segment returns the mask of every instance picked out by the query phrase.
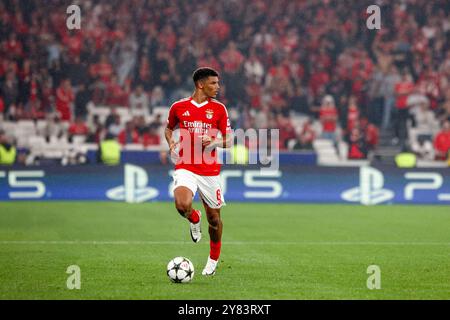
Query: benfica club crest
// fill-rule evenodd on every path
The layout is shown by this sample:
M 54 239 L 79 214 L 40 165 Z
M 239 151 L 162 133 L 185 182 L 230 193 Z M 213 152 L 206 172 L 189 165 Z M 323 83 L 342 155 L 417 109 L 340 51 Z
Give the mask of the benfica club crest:
M 206 112 L 206 118 L 208 119 L 212 119 L 213 117 L 213 110 L 209 109 L 207 109 Z

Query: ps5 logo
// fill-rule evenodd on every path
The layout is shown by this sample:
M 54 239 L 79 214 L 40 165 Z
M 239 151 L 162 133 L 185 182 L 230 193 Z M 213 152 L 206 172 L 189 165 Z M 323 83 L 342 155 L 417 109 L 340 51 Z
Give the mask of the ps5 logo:
M 274 171 L 264 170 L 265 171 L 255 170 L 225 170 L 221 172 L 220 177 L 223 195 L 227 195 L 229 180 L 233 178 L 241 178 L 245 186 L 254 190 L 245 190 L 242 196 L 246 199 L 276 199 L 281 197 L 283 193 L 283 187 L 280 181 L 275 181 L 282 176 L 282 172 L 278 170 Z M 169 184 L 169 196 L 173 199 L 174 182 Z M 173 176 L 173 171 L 169 171 L 169 175 Z
M 364 205 L 374 205 L 382 203 L 390 200 L 394 198 L 394 192 L 387 189 L 383 189 L 384 183 L 384 177 L 382 173 L 378 170 L 374 168 L 370 167 L 361 167 L 359 176 L 360 182 L 359 186 L 345 191 L 341 195 L 342 199 L 351 202 L 358 202 Z
M 26 171 L 9 171 L 9 173 L 4 171 L 0 171 L 0 188 L 2 184 L 1 178 L 6 178 L 8 186 L 12 189 L 17 191 L 12 191 L 7 194 L 10 199 L 39 199 L 44 197 L 46 193 L 46 185 L 38 178 L 44 178 L 45 174 L 43 170 L 34 170 L 32 171 L 28 170 Z
M 147 186 L 148 182 L 148 176 L 146 171 L 140 167 L 133 165 L 125 164 L 124 169 L 124 185 L 113 188 L 107 191 L 106 195 L 109 199 L 113 200 L 124 201 L 128 203 L 141 203 L 151 199 L 156 198 L 159 194 L 158 190 Z

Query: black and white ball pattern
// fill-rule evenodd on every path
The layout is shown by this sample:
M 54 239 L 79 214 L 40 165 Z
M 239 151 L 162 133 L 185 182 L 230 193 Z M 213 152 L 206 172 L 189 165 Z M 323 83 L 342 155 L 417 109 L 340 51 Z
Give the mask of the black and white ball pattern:
M 177 283 L 185 283 L 189 282 L 193 279 L 194 275 L 194 267 L 191 261 L 184 257 L 177 257 L 168 262 L 167 268 L 167 274 L 171 281 Z

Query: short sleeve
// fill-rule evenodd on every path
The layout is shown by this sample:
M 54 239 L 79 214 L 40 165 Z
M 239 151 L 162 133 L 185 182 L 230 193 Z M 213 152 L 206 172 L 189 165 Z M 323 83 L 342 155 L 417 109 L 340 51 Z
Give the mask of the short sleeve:
M 173 104 L 169 110 L 169 113 L 167 121 L 167 127 L 172 130 L 173 130 L 178 123 L 178 119 L 176 115 L 176 108 Z

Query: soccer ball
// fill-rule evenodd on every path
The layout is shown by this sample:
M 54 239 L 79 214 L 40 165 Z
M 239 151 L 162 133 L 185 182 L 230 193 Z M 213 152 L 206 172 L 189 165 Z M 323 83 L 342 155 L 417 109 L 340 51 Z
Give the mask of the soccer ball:
M 167 274 L 171 281 L 177 283 L 185 283 L 189 282 L 193 279 L 194 275 L 194 267 L 191 261 L 184 257 L 176 257 L 170 261 L 167 266 Z

